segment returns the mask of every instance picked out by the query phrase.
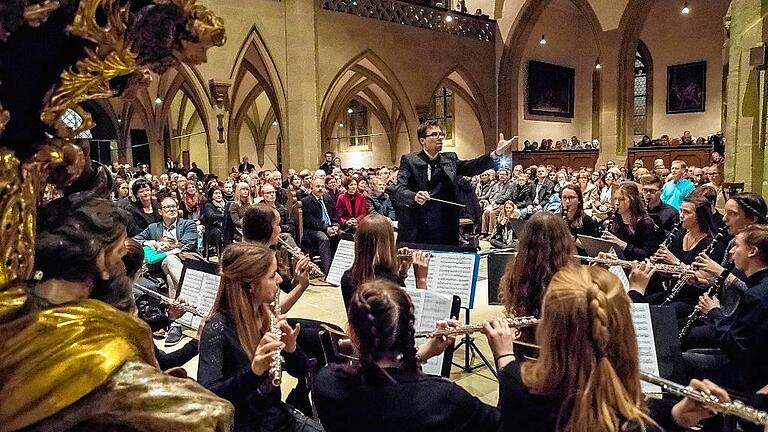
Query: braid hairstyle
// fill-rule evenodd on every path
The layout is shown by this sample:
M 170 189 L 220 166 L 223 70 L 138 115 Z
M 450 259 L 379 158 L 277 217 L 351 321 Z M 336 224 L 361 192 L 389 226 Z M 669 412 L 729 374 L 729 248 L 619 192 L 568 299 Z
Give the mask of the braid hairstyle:
M 378 368 L 377 362 L 384 359 L 400 359 L 403 370 L 418 371 L 414 333 L 414 324 L 415 320 L 413 306 L 408 294 L 393 282 L 386 279 L 377 279 L 360 285 L 353 295 L 348 309 L 349 322 L 360 359 L 357 372 L 364 373 Z
M 545 295 L 540 322 L 536 331 L 536 341 L 542 346 L 538 361 L 523 364 L 521 372 L 523 382 L 533 393 L 563 398 L 563 402 L 557 422 L 557 429 L 565 432 L 620 431 L 624 422 L 639 424 L 643 428 L 652 421 L 648 415 L 640 385 L 637 346 L 630 310 L 630 301 L 617 278 L 605 269 L 575 265 L 564 268 L 553 277 Z
M 759 224 L 765 224 L 768 220 L 768 207 L 762 196 L 752 192 L 745 192 L 732 196 L 730 199 L 734 200 L 744 212 L 747 217 L 755 219 L 754 223 Z

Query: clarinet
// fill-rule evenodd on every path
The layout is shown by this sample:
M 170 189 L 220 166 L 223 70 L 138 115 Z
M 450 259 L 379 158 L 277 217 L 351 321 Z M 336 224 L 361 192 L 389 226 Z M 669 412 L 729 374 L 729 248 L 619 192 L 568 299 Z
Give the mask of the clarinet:
M 615 211 L 610 211 L 609 214 L 607 221 L 604 228 L 603 233 L 610 233 L 612 234 L 613 227 L 615 223 L 616 213 Z
M 678 221 L 673 227 L 669 234 L 667 236 L 662 243 L 661 246 L 668 247 L 676 237 L 680 229 L 681 225 L 681 221 Z
M 692 273 L 685 276 L 681 277 L 673 288 L 671 289 L 669 294 L 665 300 L 660 304 L 663 306 L 669 305 L 674 299 L 677 295 L 693 276 L 693 273 Z M 717 245 L 725 236 L 726 227 L 720 229 L 712 241 L 709 245 L 704 252 L 707 255 L 711 254 L 714 250 Z
M 269 372 L 271 377 L 271 382 L 274 387 L 278 387 L 281 385 L 282 375 L 282 357 L 279 349 L 273 353 Z M 280 294 L 280 290 L 278 287 L 272 305 L 272 314 L 270 324 L 270 332 L 276 336 L 278 340 L 282 339 L 282 333 L 279 326 L 278 316 L 281 314 L 281 308 L 279 300 Z
M 702 317 L 702 311 L 697 305 L 693 312 L 689 315 L 685 324 L 679 333 L 679 337 L 682 341 L 689 334 L 692 329 L 694 324 Z M 716 293 L 725 282 L 732 269 L 727 268 L 723 275 L 717 277 L 716 282 L 711 284 L 706 293 L 710 297 L 716 294 Z

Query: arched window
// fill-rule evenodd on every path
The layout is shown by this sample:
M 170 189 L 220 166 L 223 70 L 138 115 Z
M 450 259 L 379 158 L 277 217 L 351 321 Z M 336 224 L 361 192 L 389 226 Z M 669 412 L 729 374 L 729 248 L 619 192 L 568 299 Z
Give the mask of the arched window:
M 633 116 L 633 135 L 650 135 L 651 101 L 651 64 L 647 49 L 641 41 L 636 52 L 634 67 Z
M 75 129 L 79 127 L 83 124 L 83 119 L 78 113 L 71 109 L 67 109 L 62 116 L 62 120 L 66 125 L 72 129 Z M 82 138 L 89 139 L 93 138 L 92 134 L 90 130 L 86 130 L 77 135 L 75 138 Z
M 433 119 L 440 122 L 446 135 L 445 140 L 448 141 L 452 140 L 454 132 L 454 95 L 452 90 L 446 87 L 440 87 L 433 96 L 432 107 Z
M 358 101 L 353 99 L 349 104 L 347 110 L 347 118 L 349 142 L 349 146 L 352 148 L 368 147 L 370 143 L 370 136 L 368 113 L 367 107 Z

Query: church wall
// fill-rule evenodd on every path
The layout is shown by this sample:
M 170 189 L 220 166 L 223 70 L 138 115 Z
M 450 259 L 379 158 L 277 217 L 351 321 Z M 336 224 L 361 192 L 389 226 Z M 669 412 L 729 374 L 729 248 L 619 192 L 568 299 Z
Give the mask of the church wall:
M 542 14 L 525 46 L 517 95 L 520 108 L 518 115 L 520 144 L 525 140 L 540 142 L 544 138 L 556 140 L 576 135 L 581 140 L 592 138 L 592 76 L 597 56 L 596 44 L 592 32 L 584 22 L 583 16 L 574 8 L 555 7 L 551 4 Z M 539 61 L 575 68 L 575 88 L 574 117 L 570 119 L 566 118 L 532 115 L 528 114 L 527 101 L 527 75 L 528 65 L 531 60 Z M 539 45 L 542 33 L 547 41 L 546 45 Z
M 681 4 L 677 2 L 656 1 L 641 33 L 641 40 L 648 46 L 653 62 L 653 114 L 652 137 L 658 138 L 663 134 L 668 134 L 671 138 L 680 137 L 685 130 L 690 130 L 694 136 L 706 136 L 721 130 L 722 94 L 722 48 L 724 41 L 724 32 L 722 26 L 722 19 L 728 7 L 729 0 L 706 0 L 706 8 L 702 0 L 688 2 L 692 10 L 687 16 L 680 14 Z M 666 114 L 667 88 L 667 66 L 685 63 L 707 61 L 705 112 L 677 114 Z

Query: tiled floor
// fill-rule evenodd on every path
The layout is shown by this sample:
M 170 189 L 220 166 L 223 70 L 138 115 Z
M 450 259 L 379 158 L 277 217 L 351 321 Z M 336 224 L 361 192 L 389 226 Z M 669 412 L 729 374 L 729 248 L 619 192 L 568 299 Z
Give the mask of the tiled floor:
M 289 316 L 317 319 L 337 324 L 343 328 L 346 326 L 346 314 L 343 307 L 343 302 L 339 287 L 312 285 L 305 293 L 296 305 L 289 311 Z M 451 370 L 451 375 L 450 379 L 487 403 L 495 405 L 498 399 L 498 384 L 490 371 L 484 367 L 478 369 L 473 372 L 464 372 L 454 365 Z M 472 323 L 502 315 L 502 306 L 488 305 L 486 269 L 486 259 L 482 257 L 479 272 L 479 278 L 476 290 L 474 308 L 471 313 Z M 475 343 L 487 357 L 491 358 L 489 348 L 485 338 L 481 335 L 475 338 Z M 287 395 L 289 390 L 294 387 L 296 380 L 284 373 L 283 385 L 283 394 Z M 197 356 L 184 366 L 190 376 L 197 377 Z M 463 348 L 455 352 L 454 361 L 459 364 L 464 362 L 464 352 Z M 472 361 L 475 365 L 483 363 L 478 356 Z M 194 331 L 188 330 L 185 334 L 193 335 Z M 162 341 L 158 341 L 158 345 L 163 350 Z M 183 341 L 176 346 L 183 346 Z M 463 315 L 460 320 L 464 320 Z

